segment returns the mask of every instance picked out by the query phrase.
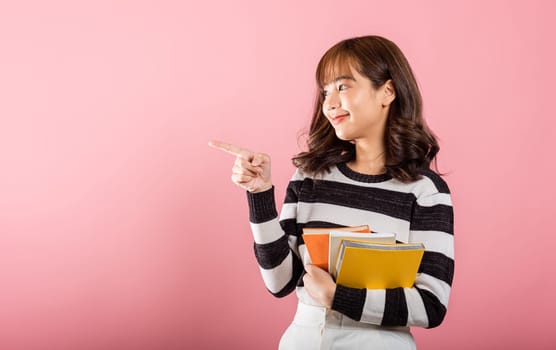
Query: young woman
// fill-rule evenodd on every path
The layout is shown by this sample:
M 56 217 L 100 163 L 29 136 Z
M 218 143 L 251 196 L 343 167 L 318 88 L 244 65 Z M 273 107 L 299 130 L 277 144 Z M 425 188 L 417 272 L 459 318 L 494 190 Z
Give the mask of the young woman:
M 438 326 L 445 317 L 453 277 L 454 265 L 453 238 L 453 210 L 448 186 L 430 167 L 439 149 L 435 136 L 426 125 L 422 115 L 422 99 L 413 73 L 404 55 L 394 43 L 377 35 L 342 40 L 326 52 L 318 64 L 316 75 L 319 91 L 310 128 L 307 149 L 292 159 L 297 168 L 288 186 L 280 218 L 277 214 L 271 177 L 270 156 L 213 140 L 210 145 L 237 156 L 232 171 L 232 181 L 247 190 L 251 225 L 254 236 L 256 257 L 267 289 L 275 296 L 282 297 L 295 290 L 300 301 L 293 321 L 281 339 L 280 349 L 415 349 L 415 343 L 410 332 L 412 326 L 430 328 Z M 303 227 L 325 227 L 356 226 L 368 223 L 374 232 L 394 232 L 399 242 L 422 242 L 426 249 L 413 287 L 389 289 L 356 289 L 336 284 L 328 272 L 308 263 L 309 259 L 301 235 Z

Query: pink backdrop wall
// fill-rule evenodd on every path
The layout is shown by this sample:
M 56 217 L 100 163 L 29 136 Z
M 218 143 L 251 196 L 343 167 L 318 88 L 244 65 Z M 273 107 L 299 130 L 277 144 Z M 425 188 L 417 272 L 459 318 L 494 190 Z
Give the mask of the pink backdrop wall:
M 279 203 L 293 168 L 289 160 L 299 149 L 296 136 L 308 125 L 314 92 L 313 73 L 318 59 L 327 48 L 342 38 L 373 33 L 386 36 L 398 43 L 413 65 L 424 96 L 426 117 L 442 142 L 439 165 L 452 189 L 456 216 L 456 275 L 447 318 L 439 329 L 414 331 L 420 349 L 548 348 L 556 342 L 553 268 L 556 264 L 554 249 L 554 156 L 556 129 L 554 118 L 555 6 L 549 1 L 406 1 L 228 1 L 79 1 L 3 1 L 0 7 L 0 349 L 151 349 L 274 348 L 294 313 L 296 296 L 276 300 L 265 291 L 253 255 L 244 193 L 229 181 L 232 158 L 206 147 L 209 139 L 217 138 L 271 154 Z

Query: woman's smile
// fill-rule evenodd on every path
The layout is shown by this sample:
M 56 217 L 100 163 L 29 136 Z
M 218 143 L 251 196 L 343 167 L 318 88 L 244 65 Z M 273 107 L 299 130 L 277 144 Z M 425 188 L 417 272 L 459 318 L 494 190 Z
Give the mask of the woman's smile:
M 331 118 L 331 122 L 333 125 L 337 125 L 339 124 L 349 116 L 349 114 L 347 113 L 345 114 L 340 115 L 332 117 Z

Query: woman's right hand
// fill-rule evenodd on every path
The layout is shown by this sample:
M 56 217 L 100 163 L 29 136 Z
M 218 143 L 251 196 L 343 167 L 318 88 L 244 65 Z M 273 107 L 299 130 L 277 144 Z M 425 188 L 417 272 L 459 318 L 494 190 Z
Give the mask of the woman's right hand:
M 272 188 L 271 174 L 270 155 L 255 152 L 223 142 L 213 140 L 209 142 L 209 146 L 224 151 L 237 157 L 232 168 L 232 182 L 248 191 L 252 193 L 262 192 Z

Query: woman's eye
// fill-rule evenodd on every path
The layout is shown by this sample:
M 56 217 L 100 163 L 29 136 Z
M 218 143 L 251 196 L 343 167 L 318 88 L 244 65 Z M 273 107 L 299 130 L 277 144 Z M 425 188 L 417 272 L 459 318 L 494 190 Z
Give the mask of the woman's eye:
M 325 90 L 321 91 L 322 98 L 323 97 L 327 97 L 328 93 L 326 90 Z
M 345 90 L 349 87 L 345 84 L 341 84 L 338 86 L 338 90 L 341 91 Z

